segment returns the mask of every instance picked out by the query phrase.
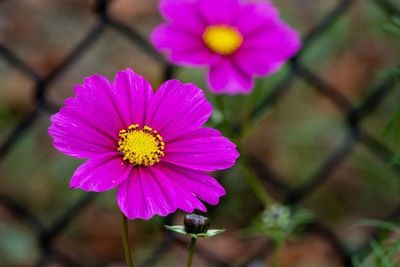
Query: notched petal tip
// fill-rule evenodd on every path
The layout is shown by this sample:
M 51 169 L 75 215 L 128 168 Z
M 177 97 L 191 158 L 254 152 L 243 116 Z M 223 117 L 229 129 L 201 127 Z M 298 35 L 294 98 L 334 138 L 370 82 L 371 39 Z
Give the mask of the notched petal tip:
M 121 165 L 119 155 L 118 153 L 109 153 L 107 154 L 101 155 L 95 158 L 88 159 L 76 169 L 70 181 L 70 187 L 75 189 L 76 188 L 89 192 L 102 192 L 110 190 L 118 186 L 122 182 L 129 177 L 130 168 Z
M 141 75 L 137 74 L 134 70 L 130 68 L 127 68 L 123 70 L 119 70 L 116 75 L 117 77 L 119 74 L 122 75 L 120 74 L 124 75 L 128 75 L 139 76 L 140 78 L 144 78 Z
M 145 220 L 150 220 L 157 216 L 164 217 L 168 216 L 168 215 L 176 212 L 178 210 L 176 209 L 166 213 L 159 213 L 157 212 L 149 214 L 133 214 L 126 210 L 120 207 L 121 212 L 130 220 L 138 220 L 136 219 Z
M 123 81 L 128 82 L 122 87 L 129 87 L 127 88 L 122 88 L 125 90 L 146 90 L 150 89 L 150 90 L 152 94 L 153 90 L 151 84 L 141 75 L 137 73 L 132 69 L 130 68 L 126 68 L 125 70 L 121 70 L 117 72 L 114 78 L 114 88 L 115 86 L 118 90 L 122 89 L 118 87 L 122 86 L 119 84 Z
M 171 43 L 166 41 L 167 39 L 168 41 L 168 27 L 171 26 L 167 23 L 163 23 L 155 27 L 150 35 L 150 41 L 156 49 L 165 51 L 170 49 Z
M 211 92 L 212 91 L 215 94 L 226 94 L 230 95 L 243 94 L 247 94 L 251 93 L 255 85 L 254 75 L 246 72 L 242 70 L 240 65 L 234 62 L 226 60 L 222 60 L 216 64 L 211 66 L 206 76 L 206 80 Z
M 200 98 L 204 99 L 204 100 L 208 101 L 205 94 L 203 89 L 198 86 L 194 83 L 191 82 L 187 83 L 181 82 L 180 80 L 176 79 L 172 79 L 164 82 L 159 88 L 163 88 L 168 87 L 168 90 L 182 90 L 181 93 L 185 93 L 194 97 L 198 98 L 198 100 L 202 100 Z

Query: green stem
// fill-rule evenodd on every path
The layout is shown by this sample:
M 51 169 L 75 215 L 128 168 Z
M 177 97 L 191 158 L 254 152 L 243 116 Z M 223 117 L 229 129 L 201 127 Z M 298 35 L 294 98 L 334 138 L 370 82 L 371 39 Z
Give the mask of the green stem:
M 271 266 L 274 267 L 281 267 L 282 265 L 282 256 L 284 241 L 280 240 L 281 241 L 277 241 L 276 247 L 273 255 L 272 262 Z
M 221 113 L 222 117 L 222 121 L 220 123 L 220 129 L 224 134 L 229 136 L 231 131 L 230 124 L 229 126 L 228 119 L 228 115 L 225 103 L 224 102 L 224 96 L 220 95 L 216 95 L 215 98 L 215 102 L 218 109 Z
M 225 109 L 225 105 L 224 100 L 222 95 L 216 95 L 215 98 L 216 105 L 221 112 L 224 113 Z
M 189 252 L 187 260 L 186 267 L 191 267 L 192 263 L 192 261 L 195 249 L 195 245 L 197 240 L 197 238 L 193 237 L 191 239 L 191 243 L 189 248 Z
M 121 213 L 121 218 L 122 236 L 123 244 L 126 262 L 128 267 L 134 267 L 134 265 L 131 253 L 131 249 L 129 244 L 128 233 L 128 221 L 124 214 Z
M 274 201 L 266 191 L 265 192 L 264 186 L 258 178 L 258 176 L 254 173 L 253 169 L 249 167 L 249 164 L 247 159 L 245 155 L 241 156 L 240 164 L 246 181 L 258 199 L 263 203 L 265 207 L 267 207 L 271 204 L 275 202 Z

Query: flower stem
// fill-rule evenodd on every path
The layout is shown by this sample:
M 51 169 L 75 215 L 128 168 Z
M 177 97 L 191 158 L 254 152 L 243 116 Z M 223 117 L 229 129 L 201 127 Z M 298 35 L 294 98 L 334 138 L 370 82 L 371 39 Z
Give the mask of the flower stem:
M 247 183 L 258 199 L 263 203 L 265 207 L 267 207 L 271 204 L 275 202 L 274 201 L 266 191 L 264 188 L 264 186 L 258 178 L 256 174 L 254 173 L 253 169 L 249 167 L 249 164 L 247 159 L 245 155 L 242 155 L 240 162 L 241 167 L 245 178 Z
M 215 97 L 215 101 L 218 108 L 223 114 L 225 110 L 225 105 L 224 100 L 222 95 L 216 95 Z
M 222 120 L 220 123 L 220 130 L 225 134 L 229 136 L 230 134 L 231 136 L 231 128 L 228 122 L 228 112 L 225 105 L 223 96 L 221 95 L 216 95 L 215 97 L 215 101 L 217 108 L 221 114 L 222 116 Z
M 271 266 L 274 267 L 281 267 L 282 265 L 282 255 L 284 243 L 284 240 L 281 240 L 277 241 L 276 247 L 273 255 L 272 262 Z
M 193 237 L 191 239 L 191 243 L 189 248 L 189 252 L 187 260 L 186 267 L 191 267 L 192 263 L 192 261 L 195 249 L 195 245 L 197 240 L 197 238 Z
M 131 249 L 129 244 L 128 233 L 128 221 L 125 215 L 121 213 L 121 218 L 122 236 L 123 244 L 126 262 L 128 267 L 134 267 L 134 265 L 131 253 Z

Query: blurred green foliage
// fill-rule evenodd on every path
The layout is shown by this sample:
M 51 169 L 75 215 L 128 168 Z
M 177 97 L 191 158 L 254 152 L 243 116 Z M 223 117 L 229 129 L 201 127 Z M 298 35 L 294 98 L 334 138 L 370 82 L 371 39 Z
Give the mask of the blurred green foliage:
M 354 267 L 396 267 L 400 266 L 400 260 L 399 256 L 400 250 L 400 239 L 399 235 L 400 233 L 398 225 L 393 223 L 377 220 L 364 220 L 360 225 L 368 226 L 384 230 L 390 233 L 385 235 L 385 238 L 381 238 L 380 240 L 373 240 L 370 244 L 371 248 L 371 252 L 362 259 L 358 256 L 353 258 L 353 263 Z
M 251 228 L 246 231 L 250 234 L 262 235 L 278 243 L 282 243 L 296 236 L 299 232 L 304 226 L 312 221 L 313 217 L 312 213 L 308 211 L 304 210 L 300 210 L 292 209 L 288 207 L 275 204 L 265 210 L 254 222 Z

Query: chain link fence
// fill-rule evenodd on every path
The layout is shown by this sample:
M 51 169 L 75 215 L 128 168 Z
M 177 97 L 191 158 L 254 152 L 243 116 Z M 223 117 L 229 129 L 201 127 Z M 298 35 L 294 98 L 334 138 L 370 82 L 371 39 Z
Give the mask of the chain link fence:
M 340 146 L 330 154 L 307 180 L 305 184 L 295 188 L 286 183 L 285 179 L 281 177 L 257 158 L 251 157 L 250 163 L 267 188 L 272 189 L 278 192 L 283 203 L 296 206 L 300 206 L 305 199 L 327 181 L 334 170 L 339 167 L 354 150 L 356 145 L 361 144 L 385 163 L 389 162 L 394 156 L 391 150 L 361 127 L 361 122 L 373 113 L 377 107 L 395 86 L 394 79 L 390 77 L 374 88 L 370 92 L 359 105 L 353 105 L 341 93 L 318 75 L 302 62 L 303 55 L 310 49 L 311 45 L 322 37 L 346 12 L 357 0 L 340 0 L 304 38 L 303 47 L 299 54 L 289 62 L 290 70 L 252 112 L 250 118 L 255 120 L 276 104 L 296 80 L 301 80 L 309 85 L 317 92 L 331 101 L 342 113 L 343 121 L 347 129 L 347 135 Z M 136 46 L 162 64 L 164 71 L 164 79 L 169 79 L 173 75 L 174 67 L 166 62 L 163 57 L 156 52 L 144 37 L 135 30 L 120 22 L 109 14 L 109 0 L 97 0 L 94 9 L 98 21 L 70 53 L 49 75 L 42 77 L 14 53 L 12 48 L 0 43 L 0 59 L 5 61 L 11 66 L 21 72 L 34 83 L 34 109 L 23 118 L 8 136 L 0 144 L 0 161 L 4 160 L 6 156 L 21 139 L 37 122 L 43 111 L 51 114 L 57 111 L 58 107 L 47 98 L 48 87 L 69 69 L 99 41 L 107 28 L 111 28 L 129 39 L 132 45 Z M 1 190 L 0 197 L 0 204 L 12 214 L 16 219 L 36 233 L 37 244 L 40 249 L 41 254 L 36 263 L 31 265 L 37 267 L 46 266 L 50 262 L 56 262 L 64 266 L 84 267 L 88 265 L 72 259 L 55 248 L 53 243 L 66 229 L 83 209 L 87 208 L 96 198 L 96 194 L 85 194 L 75 203 L 66 209 L 63 214 L 50 224 L 42 221 L 28 208 L 18 202 Z M 321 222 L 315 220 L 306 230 L 322 237 L 334 248 L 343 266 L 350 267 L 352 255 L 368 248 L 369 242 L 378 235 L 378 230 L 374 231 L 368 240 L 358 249 L 354 251 L 349 251 L 339 238 L 326 226 Z M 198 248 L 197 255 L 207 261 L 209 266 L 248 266 L 265 256 L 273 250 L 273 245 L 269 243 L 262 247 L 246 260 L 240 263 L 227 262 L 214 252 L 203 248 Z M 171 244 L 187 246 L 186 241 L 171 233 L 165 231 L 163 240 L 155 246 L 154 253 L 138 266 L 155 266 L 167 254 Z M 400 11 L 392 2 L 384 0 L 370 0 L 390 16 L 399 15 Z M 392 220 L 400 217 L 400 205 L 388 215 L 384 220 Z M 386 166 L 392 169 L 400 179 L 400 166 L 396 165 Z M 166 223 L 171 222 L 172 217 L 167 217 Z M 241 125 L 236 125 L 234 129 L 238 130 Z

